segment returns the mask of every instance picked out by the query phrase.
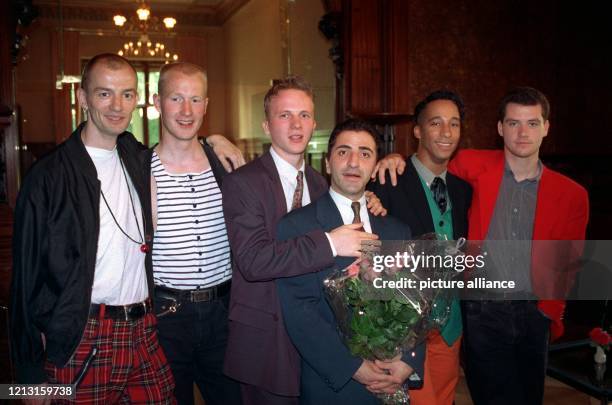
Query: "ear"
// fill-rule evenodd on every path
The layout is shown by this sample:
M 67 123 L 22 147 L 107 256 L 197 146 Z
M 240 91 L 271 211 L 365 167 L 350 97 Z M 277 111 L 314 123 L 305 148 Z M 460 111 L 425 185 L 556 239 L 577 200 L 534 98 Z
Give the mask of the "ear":
M 160 114 L 161 116 L 161 99 L 159 95 L 160 94 L 154 94 L 153 99 L 155 108 Z
M 499 136 L 503 137 L 503 123 L 500 121 L 498 121 L 497 126 L 497 128 Z
M 546 137 L 548 134 L 550 124 L 549 121 L 550 120 L 546 120 L 544 124 L 544 133 L 543 137 Z
M 416 139 L 421 139 L 421 129 L 419 125 L 418 124 L 413 127 L 413 133 Z
M 209 101 L 208 96 L 206 99 L 205 97 L 204 104 L 204 114 L 206 114 L 207 110 L 208 103 Z
M 326 166 L 325 164 L 326 168 L 326 173 L 329 175 L 331 175 L 331 171 L 329 163 L 329 159 L 327 156 L 325 159 Z
M 262 122 L 262 128 L 265 134 L 269 136 L 270 136 L 269 123 L 267 119 Z
M 82 109 L 87 110 L 88 108 L 86 96 L 86 92 L 80 86 L 77 91 L 77 96 L 78 102 L 79 104 Z

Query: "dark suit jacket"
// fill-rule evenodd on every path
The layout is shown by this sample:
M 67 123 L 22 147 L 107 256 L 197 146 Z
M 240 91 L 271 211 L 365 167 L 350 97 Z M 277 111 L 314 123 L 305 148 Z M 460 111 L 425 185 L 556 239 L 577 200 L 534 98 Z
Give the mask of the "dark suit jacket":
M 333 264 L 333 256 L 329 242 L 323 231 L 315 230 L 292 240 L 280 242 L 276 240 L 276 228 L 279 221 L 287 211 L 286 202 L 278 172 L 270 154 L 267 153 L 225 177 L 222 188 L 224 210 L 234 267 L 229 314 L 229 335 L 224 370 L 227 375 L 239 381 L 257 386 L 276 394 L 291 396 L 299 396 L 299 379 L 300 371 L 299 356 L 286 333 L 274 280 L 281 277 L 289 277 L 320 270 Z M 307 165 L 305 172 L 309 193 L 313 201 L 327 190 L 326 180 Z
M 406 162 L 406 168 L 403 174 L 398 177 L 398 185 L 393 188 L 388 177 L 384 186 L 379 183 L 371 183 L 368 188 L 376 194 L 389 213 L 410 226 L 413 235 L 418 236 L 427 233 L 434 232 L 434 224 L 425 193 L 418 174 L 410 158 Z M 467 182 L 448 172 L 446 178 L 447 189 L 452 205 L 453 234 L 454 238 L 467 237 L 468 225 L 467 213 L 471 203 L 472 193 L 472 188 Z
M 377 404 L 379 400 L 352 378 L 362 362 L 360 358 L 353 356 L 343 343 L 338 333 L 335 317 L 324 295 L 323 281 L 335 270 L 345 268 L 353 262 L 354 258 L 336 257 L 335 264 L 322 271 L 289 278 L 283 278 L 276 281 L 286 328 L 302 359 L 302 382 L 300 402 L 304 404 Z M 288 239 L 319 229 L 328 231 L 343 224 L 340 213 L 328 192 L 315 202 L 301 209 L 293 211 L 283 218 L 279 224 L 277 237 L 281 240 Z M 370 222 L 373 231 L 383 240 L 403 240 L 410 239 L 410 228 L 391 217 L 374 217 L 370 215 Z M 414 352 L 406 353 L 402 359 L 414 368 L 418 375 L 423 376 L 424 345 L 420 345 Z

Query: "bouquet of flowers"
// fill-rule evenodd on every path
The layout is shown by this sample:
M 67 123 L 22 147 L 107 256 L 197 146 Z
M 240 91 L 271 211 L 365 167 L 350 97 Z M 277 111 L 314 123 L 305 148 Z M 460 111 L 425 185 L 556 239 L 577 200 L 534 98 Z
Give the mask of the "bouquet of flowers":
M 415 256 L 430 257 L 446 257 L 462 254 L 454 241 L 439 240 L 435 234 L 427 234 L 416 240 L 406 241 L 383 242 L 381 248 L 364 253 L 360 259 L 347 268 L 333 273 L 325 282 L 327 299 L 336 317 L 340 334 L 353 355 L 370 360 L 382 360 L 391 359 L 412 348 L 424 340 L 432 328 L 441 328 L 447 320 L 453 295 L 452 289 L 434 288 L 427 288 L 427 280 L 449 280 L 456 276 L 455 272 L 441 266 L 424 266 L 424 261 L 414 261 Z M 382 269 L 374 267 L 376 256 L 385 256 L 384 252 L 392 252 L 391 256 L 406 258 L 400 267 L 396 264 Z M 394 394 L 384 394 L 379 396 L 385 404 L 409 404 L 408 392 L 400 390 Z

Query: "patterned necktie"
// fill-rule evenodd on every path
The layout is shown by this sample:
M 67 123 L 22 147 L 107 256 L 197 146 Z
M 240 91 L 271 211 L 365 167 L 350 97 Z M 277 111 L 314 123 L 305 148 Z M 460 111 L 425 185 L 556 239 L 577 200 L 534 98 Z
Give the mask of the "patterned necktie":
M 360 216 L 360 202 L 356 201 L 355 201 L 351 203 L 351 207 L 354 214 L 354 217 L 352 222 L 353 224 L 362 222 Z M 363 225 L 362 227 L 357 230 L 365 231 L 364 230 Z
M 302 203 L 303 189 L 304 186 L 303 181 L 303 172 L 299 170 L 296 178 L 297 180 L 297 185 L 295 190 L 294 193 L 292 203 L 291 210 L 302 207 Z
M 431 184 L 430 188 L 433 194 L 433 197 L 439 209 L 442 214 L 446 211 L 447 206 L 446 191 L 446 186 L 443 180 L 439 177 L 435 177 Z

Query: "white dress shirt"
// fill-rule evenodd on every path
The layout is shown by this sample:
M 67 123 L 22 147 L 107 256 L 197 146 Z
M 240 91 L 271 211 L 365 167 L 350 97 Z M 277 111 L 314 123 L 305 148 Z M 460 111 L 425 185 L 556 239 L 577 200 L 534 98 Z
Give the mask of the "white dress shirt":
M 331 188 L 330 188 L 329 192 L 337 207 L 340 212 L 344 224 L 351 224 L 354 218 L 354 214 L 351 205 L 354 200 L 352 200 L 340 194 Z M 357 201 L 360 203 L 360 218 L 366 232 L 372 233 L 365 195 L 364 193 Z
M 291 210 L 294 195 L 297 184 L 297 179 L 298 169 L 286 161 L 275 151 L 273 145 L 270 148 L 270 153 L 279 174 L 287 206 L 287 213 Z M 303 172 L 303 177 L 304 183 L 302 198 L 302 206 L 308 205 L 311 201 L 307 184 L 305 173 L 305 163 L 303 161 L 299 170 Z

